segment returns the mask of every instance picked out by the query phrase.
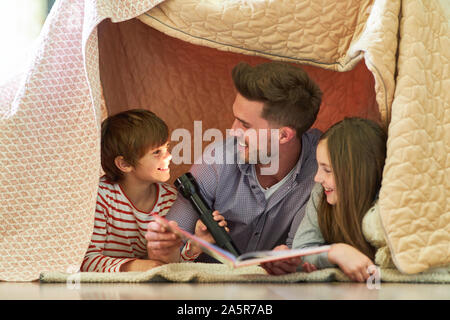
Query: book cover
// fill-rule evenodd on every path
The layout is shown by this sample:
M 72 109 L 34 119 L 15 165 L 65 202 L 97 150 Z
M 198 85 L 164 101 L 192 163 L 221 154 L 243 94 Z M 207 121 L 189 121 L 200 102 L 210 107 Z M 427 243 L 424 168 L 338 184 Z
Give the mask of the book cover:
M 169 230 L 181 237 L 184 240 L 189 240 L 197 245 L 207 254 L 219 261 L 233 268 L 255 265 L 266 262 L 281 260 L 324 252 L 329 251 L 330 246 L 322 246 L 313 248 L 299 249 L 258 251 L 245 253 L 237 257 L 229 252 L 194 235 L 180 228 L 171 226 L 165 218 L 157 216 L 154 216 L 155 220 L 164 225 Z

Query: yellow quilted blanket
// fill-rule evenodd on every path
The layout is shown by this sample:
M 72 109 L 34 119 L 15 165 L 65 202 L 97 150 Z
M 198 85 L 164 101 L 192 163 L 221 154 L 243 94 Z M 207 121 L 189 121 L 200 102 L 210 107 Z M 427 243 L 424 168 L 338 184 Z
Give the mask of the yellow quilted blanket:
M 242 0 L 133 0 L 119 1 L 97 0 L 63 0 L 56 2 L 41 33 L 39 45 L 25 73 L 17 76 L 0 89 L 0 280 L 30 281 L 38 279 L 42 272 L 74 272 L 80 265 L 90 240 L 100 165 L 99 156 L 99 123 L 106 114 L 137 106 L 149 107 L 165 119 L 171 128 L 188 127 L 201 115 L 204 128 L 227 128 L 232 120 L 223 109 L 229 110 L 234 93 L 229 77 L 230 66 L 241 60 L 256 63 L 270 59 L 302 64 L 324 90 L 324 100 L 316 127 L 323 129 L 347 115 L 359 115 L 379 120 L 389 129 L 388 154 L 379 205 L 383 235 L 395 266 L 403 273 L 415 273 L 450 263 L 450 168 L 450 81 L 449 2 L 445 0 L 300 0 Z
M 376 100 L 382 121 L 389 126 L 388 155 L 380 198 L 381 217 L 385 236 L 397 269 L 405 273 L 416 273 L 432 267 L 450 263 L 450 146 L 450 41 L 449 37 L 450 3 L 444 0 L 417 1 L 413 0 L 392 1 L 282 1 L 214 1 L 173 0 L 164 3 L 139 17 L 141 21 L 172 36 L 189 42 L 222 50 L 305 64 L 342 72 L 352 69 L 362 58 L 375 79 Z M 396 56 L 398 46 L 398 61 Z

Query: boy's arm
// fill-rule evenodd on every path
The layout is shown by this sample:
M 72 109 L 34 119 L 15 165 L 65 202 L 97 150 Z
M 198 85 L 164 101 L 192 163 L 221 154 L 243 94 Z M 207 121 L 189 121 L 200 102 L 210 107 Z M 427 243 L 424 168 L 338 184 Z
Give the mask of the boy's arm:
M 160 261 L 152 260 L 139 259 L 135 259 L 127 262 L 121 265 L 120 270 L 122 272 L 133 272 L 131 271 L 137 272 L 146 271 L 159 266 L 163 265 L 164 263 Z
M 195 261 L 202 252 L 203 251 L 199 250 L 195 245 L 194 246 L 190 240 L 188 240 L 183 247 L 180 254 L 180 261 L 185 262 L 191 262 Z
M 103 255 L 103 252 L 106 239 L 108 210 L 105 204 L 98 197 L 97 201 L 95 214 L 94 227 L 91 242 L 85 255 L 85 257 L 81 266 L 81 271 L 88 272 L 119 272 L 122 265 L 130 261 L 137 260 L 133 258 L 114 258 L 109 256 Z

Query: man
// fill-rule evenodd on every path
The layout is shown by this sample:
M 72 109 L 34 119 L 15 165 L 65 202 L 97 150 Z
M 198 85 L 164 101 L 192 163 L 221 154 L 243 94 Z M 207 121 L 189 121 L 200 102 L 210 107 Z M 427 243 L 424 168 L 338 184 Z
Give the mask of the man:
M 225 218 L 231 237 L 241 253 L 263 250 L 270 250 L 278 246 L 291 246 L 293 238 L 304 215 L 307 201 L 314 183 L 313 179 L 317 168 L 315 152 L 320 133 L 317 129 L 309 130 L 316 118 L 320 107 L 322 93 L 318 87 L 301 68 L 288 64 L 277 62 L 269 62 L 252 67 L 245 63 L 240 63 L 232 70 L 232 76 L 237 93 L 233 106 L 234 122 L 232 126 L 233 137 L 226 140 L 226 145 L 236 145 L 235 152 L 240 160 L 232 164 L 203 164 L 193 165 L 190 171 L 200 185 L 200 191 L 210 206 Z M 211 261 L 204 253 L 198 257 L 198 248 L 180 252 L 180 240 L 156 222 L 150 222 L 146 237 L 149 256 L 168 262 L 174 262 L 182 260 Z M 175 221 L 181 228 L 194 233 L 198 216 L 190 203 L 182 197 L 178 198 L 165 218 Z M 267 163 L 261 160 L 261 151 L 269 152 L 271 160 L 277 159 L 277 169 L 274 173 L 267 170 L 274 163 Z M 249 130 L 256 132 L 256 147 L 251 142 Z M 272 129 L 277 129 L 279 134 L 272 136 L 266 131 Z M 268 140 L 266 144 L 259 142 L 265 132 Z M 274 144 L 278 147 L 272 155 L 269 151 Z

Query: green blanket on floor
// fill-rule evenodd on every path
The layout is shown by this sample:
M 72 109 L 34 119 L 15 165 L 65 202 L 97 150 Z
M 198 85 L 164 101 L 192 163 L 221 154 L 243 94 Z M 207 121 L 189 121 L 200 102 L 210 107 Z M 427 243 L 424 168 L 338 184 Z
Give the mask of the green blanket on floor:
M 339 268 L 322 269 L 311 273 L 300 272 L 279 276 L 270 276 L 260 267 L 256 266 L 233 269 L 223 264 L 187 263 L 176 263 L 161 266 L 145 272 L 98 273 L 92 272 L 73 273 L 47 272 L 40 275 L 40 282 L 90 282 L 94 283 L 109 282 L 126 282 L 130 283 L 147 282 L 187 282 L 210 283 L 232 282 L 253 283 L 265 283 L 326 282 L 347 282 L 351 281 Z M 377 204 L 366 214 L 363 220 L 363 232 L 366 238 L 377 250 L 374 262 L 379 268 L 377 273 L 367 281 L 374 284 L 378 282 L 419 283 L 450 283 L 450 266 L 432 269 L 416 274 L 402 274 L 395 267 L 388 247 L 385 241 Z
M 233 269 L 223 264 L 189 263 L 176 263 L 161 266 L 145 272 L 98 273 L 92 272 L 65 273 L 55 272 L 42 273 L 39 281 L 48 283 L 57 282 L 92 282 L 90 283 L 115 282 L 135 283 L 144 282 L 186 282 L 209 283 L 239 282 L 246 283 L 267 283 L 271 282 L 278 283 L 312 282 L 349 282 L 350 280 L 339 269 L 335 268 L 324 269 L 309 273 L 300 272 L 278 276 L 273 276 L 269 275 L 260 267 L 256 266 Z M 375 277 L 367 280 L 375 285 L 377 281 L 384 282 L 435 283 L 450 283 L 450 269 L 446 268 L 438 268 L 414 275 L 401 274 L 398 270 L 389 268 L 381 268 Z

